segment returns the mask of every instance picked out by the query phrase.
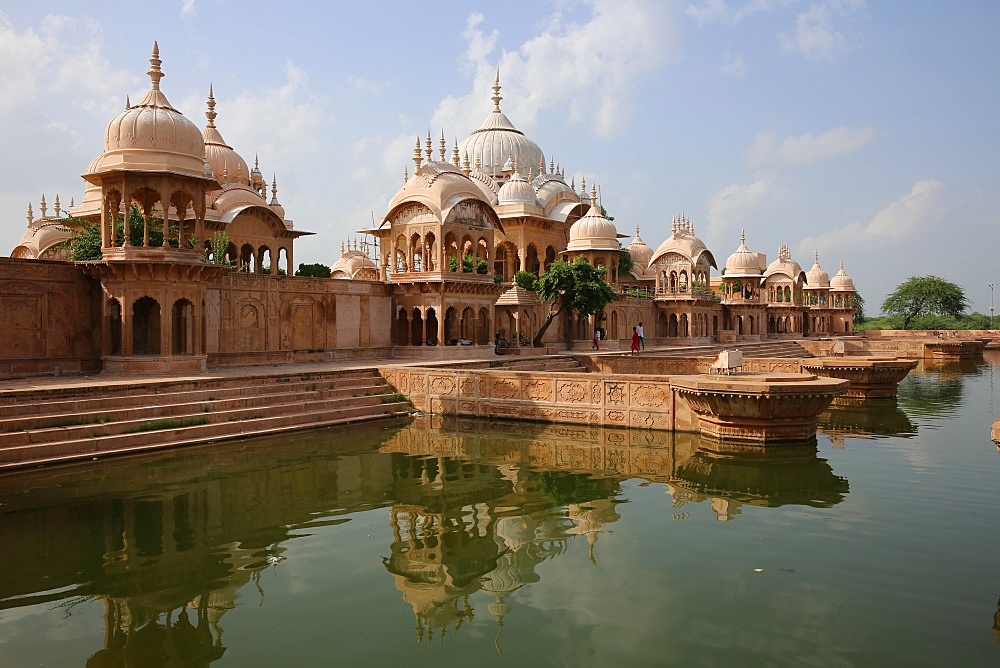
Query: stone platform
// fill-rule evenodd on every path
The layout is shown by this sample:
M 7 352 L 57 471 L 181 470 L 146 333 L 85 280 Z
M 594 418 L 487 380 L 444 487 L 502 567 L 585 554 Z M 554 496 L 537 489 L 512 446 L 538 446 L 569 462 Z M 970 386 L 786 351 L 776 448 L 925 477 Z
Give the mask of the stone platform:
M 834 357 L 803 360 L 800 364 L 802 371 L 820 376 L 849 380 L 851 385 L 840 398 L 850 400 L 861 400 L 879 398 L 896 398 L 898 384 L 913 369 L 917 367 L 919 361 L 893 358 L 865 357 L 852 357 Z

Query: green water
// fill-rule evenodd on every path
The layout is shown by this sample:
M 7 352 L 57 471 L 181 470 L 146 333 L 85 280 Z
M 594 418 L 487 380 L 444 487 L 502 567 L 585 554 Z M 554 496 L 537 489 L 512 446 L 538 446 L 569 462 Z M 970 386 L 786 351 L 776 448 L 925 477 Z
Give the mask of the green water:
M 695 436 L 557 426 L 433 422 L 430 418 L 213 445 L 168 453 L 30 470 L 0 477 L 0 665 L 5 666 L 432 666 L 805 665 L 1000 665 L 998 606 L 1000 595 L 1000 457 L 988 431 L 1000 411 L 1000 356 L 989 351 L 983 361 L 919 368 L 901 384 L 898 401 L 862 406 L 836 406 L 823 415 L 817 440 L 765 455 L 728 455 Z

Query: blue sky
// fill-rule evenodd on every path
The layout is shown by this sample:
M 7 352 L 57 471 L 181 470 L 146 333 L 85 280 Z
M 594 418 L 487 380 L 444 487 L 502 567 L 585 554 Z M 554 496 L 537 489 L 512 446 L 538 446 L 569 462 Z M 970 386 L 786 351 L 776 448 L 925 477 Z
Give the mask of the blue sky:
M 671 217 L 684 212 L 722 266 L 745 228 L 748 247 L 773 259 L 784 242 L 805 270 L 818 250 L 821 265 L 833 276 L 842 260 L 874 314 L 885 295 L 909 276 L 935 274 L 963 285 L 976 311 L 989 312 L 989 282 L 1000 282 L 1000 76 L 1000 2 L 866 2 L 862 0 L 535 1 L 404 3 L 380 1 L 318 3 L 188 0 L 137 4 L 141 12 L 117 2 L 0 2 L 0 252 L 8 254 L 25 230 L 27 205 L 59 196 L 64 206 L 84 192 L 80 175 L 102 150 L 105 124 L 150 87 L 146 73 L 152 42 L 158 40 L 165 75 L 161 87 L 173 105 L 202 128 L 209 84 L 214 86 L 220 131 L 231 146 L 278 180 L 278 197 L 297 228 L 318 233 L 296 243 L 296 262 L 334 263 L 343 242 L 381 216 L 411 163 L 414 137 L 445 134 L 449 147 L 476 129 L 492 108 L 490 87 L 499 66 L 505 114 L 573 178 L 599 184 L 604 205 L 623 234 L 639 233 L 654 248 L 669 234 Z

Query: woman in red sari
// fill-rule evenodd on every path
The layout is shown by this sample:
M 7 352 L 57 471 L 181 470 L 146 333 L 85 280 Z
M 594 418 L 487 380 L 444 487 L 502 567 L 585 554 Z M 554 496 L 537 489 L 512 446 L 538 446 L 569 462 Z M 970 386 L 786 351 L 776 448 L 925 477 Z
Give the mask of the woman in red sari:
M 634 355 L 638 355 L 639 351 L 639 337 L 638 332 L 636 327 L 633 327 L 633 331 L 631 345 L 631 353 Z

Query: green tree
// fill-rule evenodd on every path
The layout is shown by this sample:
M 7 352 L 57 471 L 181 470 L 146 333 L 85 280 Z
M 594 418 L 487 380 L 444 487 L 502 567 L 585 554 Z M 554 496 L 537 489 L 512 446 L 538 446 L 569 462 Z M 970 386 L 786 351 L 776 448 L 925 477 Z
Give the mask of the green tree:
M 572 264 L 562 261 L 554 262 L 538 281 L 537 293 L 543 301 L 550 302 L 550 312 L 534 337 L 533 346 L 540 348 L 543 336 L 551 322 L 562 313 L 568 315 L 575 311 L 583 318 L 603 310 L 606 305 L 616 299 L 616 295 L 604 279 L 605 269 L 591 266 L 583 257 L 578 257 Z M 569 342 L 569 319 L 567 316 L 565 330 L 566 341 Z
M 216 231 L 209 241 L 210 249 L 210 254 L 208 258 L 208 263 L 225 266 L 231 270 L 238 270 L 238 265 L 233 261 L 226 258 L 227 254 L 229 250 L 230 240 L 226 231 Z
M 936 276 L 926 276 L 922 277 L 912 277 L 897 287 L 894 292 L 887 296 L 882 305 L 883 314 L 902 316 L 902 329 L 907 329 L 910 321 L 919 316 L 932 314 L 960 318 L 969 305 L 963 289 L 959 286 Z
M 86 221 L 78 219 L 72 219 L 78 226 L 73 236 L 66 243 L 70 249 L 70 258 L 76 262 L 100 260 L 102 256 L 101 226 L 99 221 Z
M 525 290 L 532 292 L 537 292 L 538 286 L 538 276 L 530 272 L 524 271 L 518 271 L 515 275 L 514 280 L 515 284 Z
M 634 261 L 630 253 L 626 249 L 622 248 L 621 242 L 619 242 L 620 250 L 618 258 L 618 276 L 620 281 L 623 278 L 628 278 L 630 273 L 634 267 Z
M 300 264 L 298 269 L 295 273 L 295 276 L 329 278 L 331 274 L 331 267 L 319 263 L 313 264 Z
M 860 325 L 864 324 L 866 319 L 865 310 L 866 305 L 863 296 L 859 293 L 854 293 L 854 304 L 855 312 L 853 318 L 854 325 Z

